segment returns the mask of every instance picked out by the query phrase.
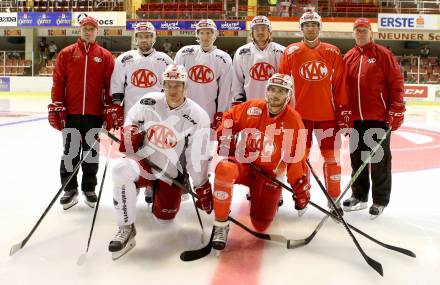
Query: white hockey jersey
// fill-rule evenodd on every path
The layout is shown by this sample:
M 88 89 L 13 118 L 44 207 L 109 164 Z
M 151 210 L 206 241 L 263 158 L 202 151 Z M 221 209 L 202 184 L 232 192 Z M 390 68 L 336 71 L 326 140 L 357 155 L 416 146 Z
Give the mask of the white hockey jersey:
M 120 55 L 116 60 L 114 70 L 112 74 L 110 91 L 113 97 L 116 94 L 122 95 L 124 99 L 124 117 L 126 117 L 129 110 L 142 96 L 149 92 L 160 92 L 162 89 L 162 74 L 167 66 L 173 63 L 172 59 L 164 53 L 160 52 L 154 50 L 151 54 L 145 56 L 136 49 L 128 51 Z
M 267 81 L 274 73 L 278 72 L 280 61 L 285 49 L 285 47 L 279 44 L 272 42 L 269 43 L 265 50 L 258 49 L 254 43 L 252 42 L 240 47 L 235 53 L 233 63 L 233 75 L 231 92 L 233 97 L 233 102 L 244 102 L 250 99 L 257 99 L 264 98 Z
M 216 112 L 223 112 L 229 109 L 232 99 L 231 94 L 232 70 L 232 59 L 227 53 L 215 47 L 209 52 L 204 52 L 199 45 L 190 45 L 182 48 L 178 51 L 175 57 L 175 63 L 185 66 L 188 73 L 188 79 L 186 92 L 186 96 L 200 105 L 208 114 L 211 122 Z
M 124 126 L 135 125 L 139 126 L 140 131 L 145 131 L 145 135 L 143 145 L 137 154 L 148 159 L 157 165 L 173 178 L 177 178 L 178 174 L 186 172 L 190 175 L 194 187 L 198 187 L 206 182 L 208 178 L 208 161 L 210 154 L 210 150 L 208 149 L 210 133 L 210 128 L 208 115 L 200 106 L 190 99 L 187 98 L 182 105 L 174 109 L 170 109 L 166 101 L 165 94 L 161 92 L 153 92 L 147 94 L 140 99 L 130 110 L 125 121 Z M 156 177 L 166 182 L 171 182 L 155 170 L 154 172 Z

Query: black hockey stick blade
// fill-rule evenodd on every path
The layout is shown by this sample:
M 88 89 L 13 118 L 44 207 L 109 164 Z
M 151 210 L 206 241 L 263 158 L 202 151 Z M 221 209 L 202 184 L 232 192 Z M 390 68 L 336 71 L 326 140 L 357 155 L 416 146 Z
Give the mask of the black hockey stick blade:
M 374 148 L 370 152 L 367 158 L 354 174 L 337 201 L 339 202 L 349 189 L 354 182 L 358 177 L 363 170 L 369 163 L 374 154 L 375 154 L 391 130 L 389 128 Z M 303 239 L 295 240 L 288 240 L 288 249 L 292 249 L 300 247 L 306 245 L 311 242 L 328 218 L 329 216 L 326 215 L 317 226 L 313 232 L 307 237 Z M 408 255 L 415 257 L 414 253 L 407 250 L 403 249 L 403 252 L 402 252 L 400 248 L 394 247 L 396 251 L 398 251 Z M 393 249 L 393 246 L 386 247 L 388 246 L 384 243 L 383 246 L 389 249 Z M 340 221 L 336 219 L 337 222 Z M 331 218 L 335 219 L 334 217 Z
M 278 242 L 285 244 L 288 242 L 288 239 L 281 235 L 267 234 L 254 231 L 243 224 L 236 220 L 230 216 L 229 217 L 228 219 L 241 228 L 247 232 L 260 239 Z
M 301 247 L 306 245 L 313 239 L 317 232 L 318 231 L 314 231 L 311 235 L 303 239 L 289 239 L 287 242 L 287 248 L 289 249 L 293 249 Z
M 416 258 L 416 254 L 410 250 L 403 248 L 387 244 L 380 241 L 367 234 L 359 229 L 355 227 L 350 224 L 348 224 L 349 227 L 356 232 L 376 243 L 388 249 L 404 254 L 411 257 Z
M 367 263 L 377 272 L 382 276 L 383 276 L 383 269 L 381 264 L 367 255 L 366 254 L 362 254 Z
M 180 258 L 181 260 L 186 262 L 191 261 L 197 260 L 209 255 L 212 249 L 212 242 L 214 234 L 214 229 L 213 227 L 212 232 L 208 244 L 201 248 L 200 249 L 192 250 L 185 251 L 181 253 Z
M 287 244 L 287 248 L 289 249 L 293 249 L 304 246 L 311 242 L 320 229 L 328 218 L 330 216 L 325 216 L 318 225 L 312 233 L 307 237 L 303 239 L 296 239 L 298 240 L 291 239 L 293 240 L 288 240 Z

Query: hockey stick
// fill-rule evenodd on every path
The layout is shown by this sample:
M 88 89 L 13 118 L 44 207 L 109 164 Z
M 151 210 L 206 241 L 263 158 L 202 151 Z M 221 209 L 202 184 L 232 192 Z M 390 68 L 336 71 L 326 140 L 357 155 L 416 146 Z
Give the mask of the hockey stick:
M 319 185 L 322 191 L 331 205 L 335 211 L 336 215 L 335 215 L 342 224 L 352 239 L 357 248 L 367 263 L 382 276 L 383 276 L 383 269 L 381 264 L 367 255 L 362 248 L 356 238 L 351 231 L 342 215 L 337 208 L 336 204 L 335 203 L 331 198 L 328 193 L 321 181 L 315 172 L 308 159 L 307 158 L 306 162 L 312 174 Z
M 374 148 L 370 151 L 369 155 L 363 163 L 358 169 L 353 176 L 345 188 L 343 192 L 337 200 L 337 204 L 341 201 L 343 197 L 348 191 L 361 173 L 371 160 L 373 156 L 381 146 L 381 145 L 386 138 L 389 133 L 390 133 L 390 129 L 388 129 L 384 136 L 380 140 Z M 293 249 L 299 247 L 304 246 L 311 242 L 317 233 L 327 220 L 329 216 L 327 214 L 320 222 L 312 233 L 307 237 L 303 239 L 293 240 L 288 240 L 288 248 Z M 409 256 L 416 257 L 410 254 Z M 408 253 L 403 253 L 406 254 Z
M 82 266 L 85 262 L 87 253 L 88 253 L 93 232 L 95 224 L 97 214 L 100 203 L 101 195 L 102 197 L 102 192 L 107 171 L 110 158 L 113 141 L 114 140 L 111 140 L 110 145 L 107 151 L 107 156 L 103 174 L 100 187 L 96 207 L 95 205 L 94 215 L 92 221 L 91 228 L 89 234 L 86 250 L 78 259 L 77 261 L 77 265 Z
M 203 247 L 199 249 L 185 251 L 181 253 L 180 258 L 183 261 L 192 261 L 200 259 L 210 254 L 212 247 L 212 243 L 214 232 L 214 227 L 212 230 L 211 236 L 208 243 Z M 251 229 L 232 217 L 228 215 L 228 220 L 229 220 L 244 230 L 257 238 L 265 240 L 279 242 L 285 245 L 288 240 L 284 236 L 280 235 L 276 235 L 257 232 Z
M 183 261 L 192 261 L 200 259 L 210 254 L 210 253 L 212 249 L 212 242 L 214 234 L 214 228 L 212 228 L 212 232 L 208 243 L 200 249 L 183 251 L 180 255 L 180 259 Z
M 79 161 L 74 168 L 72 172 L 68 177 L 64 184 L 61 187 L 49 204 L 46 208 L 41 216 L 28 235 L 20 242 L 12 246 L 10 250 L 10 256 L 14 255 L 14 254 L 25 246 L 31 237 L 49 211 L 60 195 L 65 189 L 71 180 L 78 170 L 81 164 L 89 155 L 98 141 L 97 138 L 94 143 L 92 145 L 90 149 Z M 105 127 L 105 125 L 103 125 L 98 133 L 102 131 Z
M 229 216 L 228 219 L 249 233 L 260 239 L 269 240 L 279 242 L 286 244 L 288 239 L 283 236 L 279 235 L 275 235 L 260 233 L 252 230 L 248 228 L 248 227 Z M 186 251 L 181 254 L 181 259 L 184 261 L 190 261 L 198 259 L 203 257 L 209 254 L 211 250 L 212 239 L 213 237 L 213 232 L 207 245 L 200 249 L 196 250 Z M 189 190 L 181 183 L 170 176 L 165 172 L 158 166 L 146 158 L 142 158 L 149 164 L 151 168 L 163 174 L 164 176 L 172 181 L 172 183 L 181 189 L 186 193 L 190 194 L 193 198 L 197 198 L 197 195 L 193 192 Z M 117 142 L 121 141 L 111 133 L 106 132 L 107 135 L 113 140 Z M 208 245 L 209 247 L 209 252 L 208 249 Z
M 180 183 L 158 166 L 146 158 L 142 158 L 150 167 L 158 172 L 163 174 L 166 178 L 172 181 L 172 183 L 178 187 L 186 193 L 190 194 L 192 197 L 199 223 L 201 227 L 202 233 L 202 237 L 201 239 L 203 244 L 204 229 L 200 214 L 195 202 L 195 198 L 197 198 L 197 195 L 193 193 L 193 191 L 189 188 L 187 186 L 189 183 L 187 176 L 185 179 L 185 185 Z M 106 132 L 106 135 L 113 141 L 118 142 L 116 143 L 121 143 L 120 139 L 118 138 L 113 134 L 109 132 Z
M 203 245 L 204 241 L 204 227 L 201 218 L 199 210 L 197 206 L 196 205 L 195 195 L 191 195 L 193 203 L 197 216 L 201 229 L 202 233 L 201 234 L 201 242 Z M 192 192 L 190 182 L 187 175 L 186 174 L 185 181 L 185 186 L 188 192 Z
M 411 257 L 416 257 L 415 253 L 409 250 L 402 248 L 386 244 L 372 237 L 361 230 L 355 227 L 348 223 L 347 225 L 353 230 L 368 239 L 388 249 L 407 255 Z M 271 176 L 257 166 L 253 164 L 250 165 L 264 176 L 272 180 L 288 191 L 294 194 L 294 191 L 287 185 Z M 334 218 L 334 219 L 338 219 L 338 217 L 332 213 L 324 209 L 311 201 L 309 203 L 316 208 L 327 215 Z M 289 245 L 293 240 L 288 240 L 288 247 L 291 248 L 296 246 Z

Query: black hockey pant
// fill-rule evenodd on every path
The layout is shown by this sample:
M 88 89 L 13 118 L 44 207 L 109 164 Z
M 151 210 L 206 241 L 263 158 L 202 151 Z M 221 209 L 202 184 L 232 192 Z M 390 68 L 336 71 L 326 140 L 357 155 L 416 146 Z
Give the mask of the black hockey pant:
M 387 206 L 390 199 L 392 179 L 391 166 L 392 157 L 390 147 L 390 134 L 388 134 L 386 139 L 381 144 L 383 150 L 378 150 L 369 165 L 361 173 L 352 186 L 353 196 L 363 202 L 368 201 L 368 197 L 370 185 L 370 168 L 371 170 L 372 192 L 373 203 L 385 206 Z M 359 133 L 359 141 L 353 133 L 350 139 L 350 153 L 352 172 L 352 177 L 367 157 L 369 152 L 377 143 L 380 140 L 387 129 L 386 123 L 382 121 L 364 120 L 366 121 L 354 121 L 354 129 Z M 383 130 L 380 134 L 376 130 Z

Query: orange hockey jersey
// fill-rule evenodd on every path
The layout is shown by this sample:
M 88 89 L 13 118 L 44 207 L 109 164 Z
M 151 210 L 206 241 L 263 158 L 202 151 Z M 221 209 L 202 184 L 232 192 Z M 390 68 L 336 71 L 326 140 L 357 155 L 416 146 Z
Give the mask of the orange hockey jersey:
M 296 104 L 295 108 L 304 120 L 321 121 L 334 120 L 336 107 L 348 107 L 348 96 L 346 90 L 343 59 L 338 48 L 330 44 L 321 42 L 318 46 L 312 49 L 307 46 L 302 42 L 292 44 L 287 47 L 281 60 L 279 72 L 293 76 L 294 82 Z
M 287 164 L 287 174 L 288 182 L 293 186 L 303 175 L 307 174 L 305 160 L 306 132 L 300 116 L 291 106 L 288 106 L 278 114 L 274 116 L 269 114 L 266 103 L 264 99 L 253 99 L 235 106 L 223 114 L 223 118 L 221 126 L 217 130 L 217 136 L 219 143 L 219 155 L 234 155 L 234 152 L 231 153 L 229 147 L 234 148 L 234 139 L 236 135 L 240 133 L 240 138 L 236 145 L 235 156 L 238 161 L 244 163 L 253 163 L 268 172 L 276 175 L 284 171 Z

